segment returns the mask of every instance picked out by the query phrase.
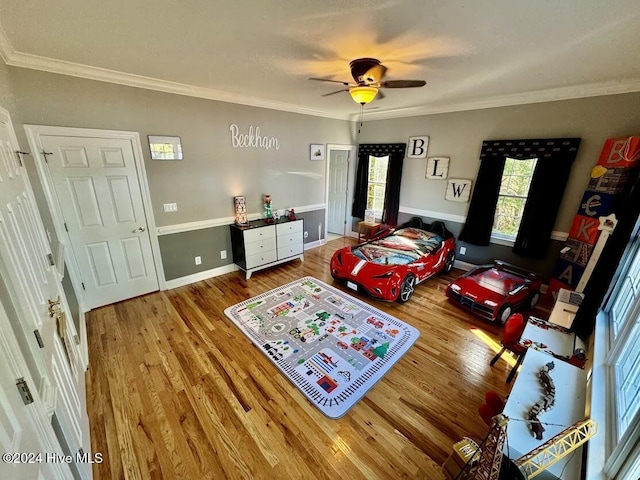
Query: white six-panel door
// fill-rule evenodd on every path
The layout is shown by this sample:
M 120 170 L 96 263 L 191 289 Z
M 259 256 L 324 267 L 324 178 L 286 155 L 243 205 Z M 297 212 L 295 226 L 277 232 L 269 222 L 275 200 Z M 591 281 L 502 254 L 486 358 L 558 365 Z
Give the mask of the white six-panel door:
M 78 435 L 68 440 L 70 445 L 89 448 L 88 419 L 85 408 L 84 367 L 76 363 L 79 359 L 75 328 L 72 321 L 65 322 L 66 328 L 58 328 L 59 322 L 65 320 L 66 303 L 58 274 L 49 260 L 49 246 L 26 170 L 17 154 L 18 145 L 8 112 L 0 107 L 0 272 L 4 286 L 0 294 L 0 340 L 2 351 L 2 390 L 0 414 L 2 429 L 0 433 L 4 448 L 33 448 L 46 453 L 62 453 L 50 425 L 50 416 L 64 409 L 62 398 L 74 398 L 75 406 L 67 420 L 80 426 Z M 50 475 L 51 469 L 20 466 L 16 467 L 2 465 L 2 470 L 24 472 L 19 478 L 63 478 L 68 475 L 58 468 L 54 475 Z M 15 382 L 22 377 L 34 401 L 21 406 Z M 62 338 L 66 340 L 67 354 L 62 358 L 57 350 Z M 69 380 L 64 384 L 56 378 L 55 371 L 61 372 Z M 13 478 L 1 474 L 0 478 Z
M 60 133 L 46 133 L 39 131 L 37 135 L 38 146 L 46 160 L 46 170 L 53 187 L 78 267 L 84 290 L 85 307 L 92 308 L 112 303 L 154 291 L 159 289 L 149 233 L 134 156 L 135 146 L 130 138 L 101 137 L 94 132 L 85 136 Z M 65 130 L 57 127 L 57 132 Z

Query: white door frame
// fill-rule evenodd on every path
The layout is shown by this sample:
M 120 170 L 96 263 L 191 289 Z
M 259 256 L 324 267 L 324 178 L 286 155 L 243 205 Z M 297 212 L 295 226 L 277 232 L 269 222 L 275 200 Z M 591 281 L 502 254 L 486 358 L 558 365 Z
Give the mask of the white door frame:
M 329 214 L 328 210 L 329 208 L 330 156 L 332 150 L 345 151 L 349 151 L 349 157 L 347 171 L 347 196 L 345 208 L 346 209 L 345 216 L 346 222 L 344 235 L 353 236 L 352 228 L 353 218 L 349 212 L 349 206 L 352 201 L 353 192 L 354 174 L 355 162 L 356 149 L 355 145 L 328 144 L 327 149 L 325 173 L 325 216 L 324 227 L 325 242 L 327 237 L 327 229 Z
M 164 275 L 156 226 L 140 138 L 138 132 L 51 126 L 33 125 L 24 125 L 25 130 L 36 165 L 48 206 L 50 210 L 58 239 L 65 247 L 68 252 L 68 270 L 82 310 L 87 311 L 83 290 L 80 284 L 80 276 L 79 271 L 68 233 L 64 227 L 62 211 L 55 193 L 53 182 L 45 165 L 46 161 L 42 146 L 39 140 L 39 135 L 53 135 L 87 137 L 99 137 L 124 140 L 130 141 L 133 147 L 133 154 L 142 196 L 142 201 L 149 234 L 158 283 L 160 291 L 166 289 L 166 281 Z

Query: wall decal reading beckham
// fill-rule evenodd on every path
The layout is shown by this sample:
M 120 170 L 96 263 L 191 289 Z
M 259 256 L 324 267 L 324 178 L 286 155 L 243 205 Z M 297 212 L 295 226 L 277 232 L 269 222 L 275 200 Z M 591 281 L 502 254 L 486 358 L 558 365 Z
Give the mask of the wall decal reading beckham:
M 279 141 L 276 137 L 262 136 L 260 131 L 260 127 L 249 126 L 248 133 L 243 134 L 239 132 L 239 128 L 235 123 L 230 125 L 232 144 L 233 148 L 261 148 L 267 150 L 274 149 L 279 150 L 280 145 Z
M 445 200 L 460 202 L 468 202 L 470 197 L 471 190 L 472 184 L 472 180 L 466 179 L 449 179 L 447 183 L 447 188 L 445 196 Z

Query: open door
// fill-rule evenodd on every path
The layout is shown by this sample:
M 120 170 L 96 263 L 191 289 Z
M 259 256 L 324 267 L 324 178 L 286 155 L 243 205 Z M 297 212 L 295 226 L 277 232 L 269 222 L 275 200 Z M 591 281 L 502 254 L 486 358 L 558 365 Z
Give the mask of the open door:
M 61 276 L 55 267 L 46 234 L 25 168 L 19 155 L 17 139 L 8 112 L 0 107 L 0 270 L 1 278 L 0 298 L 10 330 L 4 333 L 14 337 L 18 346 L 17 353 L 10 349 L 4 353 L 18 365 L 26 365 L 27 373 L 18 367 L 4 372 L 4 381 L 15 384 L 18 380 L 11 377 L 19 374 L 23 381 L 23 391 L 28 390 L 34 404 L 40 405 L 47 419 L 41 421 L 41 430 L 52 430 L 51 420 L 55 414 L 66 434 L 64 440 L 74 455 L 80 450 L 90 453 L 90 443 L 84 378 L 85 366 L 78 344 L 78 335 L 68 313 L 68 307 L 61 283 Z M 81 478 L 91 478 L 91 466 L 78 465 Z M 3 390 L 9 406 L 11 387 L 7 392 L 3 382 Z M 60 442 L 56 442 L 55 451 L 61 452 Z M 6 338 L 5 343 L 10 344 L 11 340 Z

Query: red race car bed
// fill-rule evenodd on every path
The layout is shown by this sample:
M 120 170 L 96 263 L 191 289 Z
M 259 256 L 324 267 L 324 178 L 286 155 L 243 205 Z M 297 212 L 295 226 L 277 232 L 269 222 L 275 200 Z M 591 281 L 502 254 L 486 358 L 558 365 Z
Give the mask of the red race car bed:
M 343 247 L 335 252 L 329 265 L 332 277 L 353 290 L 364 293 L 381 300 L 405 302 L 411 297 L 417 285 L 436 273 L 450 270 L 455 260 L 455 239 L 441 221 L 419 228 L 411 226 L 398 228 L 380 237 L 353 247 Z

